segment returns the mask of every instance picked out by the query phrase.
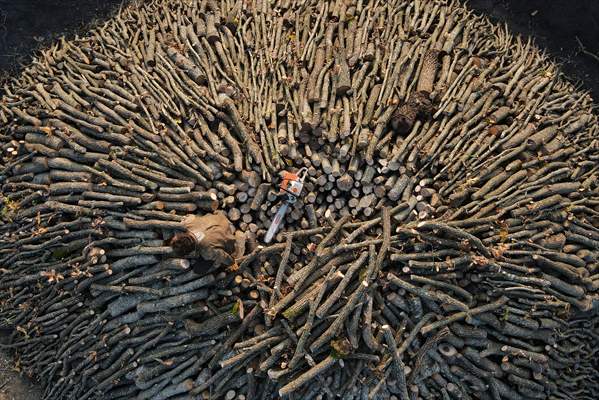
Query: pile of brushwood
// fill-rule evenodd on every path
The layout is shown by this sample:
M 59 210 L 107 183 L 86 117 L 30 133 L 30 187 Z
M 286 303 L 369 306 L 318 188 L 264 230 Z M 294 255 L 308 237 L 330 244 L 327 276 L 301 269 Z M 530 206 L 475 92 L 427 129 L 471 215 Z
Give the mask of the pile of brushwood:
M 4 347 L 15 351 L 17 367 L 42 382 L 45 399 L 313 399 L 599 399 L 599 250 L 598 125 L 591 98 L 560 78 L 559 69 L 532 45 L 452 1 L 319 1 L 163 0 L 134 3 L 87 36 L 54 44 L 6 86 L 0 104 L 1 135 L 0 324 L 13 332 Z M 225 212 L 234 226 L 238 252 L 234 267 L 193 272 L 195 259 L 176 257 L 166 242 L 181 229 L 184 216 L 218 210 Z M 281 169 L 309 168 L 304 191 L 270 246 L 262 241 L 278 203 L 273 179 Z

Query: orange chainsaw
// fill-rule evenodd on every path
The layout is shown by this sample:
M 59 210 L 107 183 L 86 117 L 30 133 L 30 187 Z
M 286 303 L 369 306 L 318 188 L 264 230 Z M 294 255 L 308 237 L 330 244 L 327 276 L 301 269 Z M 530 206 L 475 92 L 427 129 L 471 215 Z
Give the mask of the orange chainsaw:
M 301 193 L 303 189 L 305 178 L 307 174 L 307 168 L 303 167 L 295 173 L 283 171 L 282 175 L 282 180 L 279 186 L 280 188 L 280 195 L 286 195 L 286 199 L 282 206 L 278 210 L 273 219 L 264 239 L 266 243 L 269 243 L 272 239 L 277 231 L 290 205 L 294 204 Z

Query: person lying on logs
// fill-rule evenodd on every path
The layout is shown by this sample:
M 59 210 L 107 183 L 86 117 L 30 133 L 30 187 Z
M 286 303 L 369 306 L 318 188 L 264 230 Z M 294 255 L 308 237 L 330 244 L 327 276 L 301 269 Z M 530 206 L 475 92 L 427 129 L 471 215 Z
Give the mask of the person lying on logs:
M 168 244 L 173 247 L 174 254 L 179 257 L 192 255 L 196 260 L 192 269 L 197 273 L 202 273 L 212 266 L 217 268 L 221 266 L 230 267 L 235 264 L 236 244 L 236 240 L 232 230 L 232 225 L 224 213 L 218 211 L 213 213 L 200 216 L 198 215 L 188 215 L 183 219 L 182 224 L 186 227 L 186 231 L 175 234 L 170 240 Z
M 170 239 L 168 244 L 172 246 L 174 254 L 179 257 L 190 256 L 195 259 L 192 268 L 195 273 L 204 275 L 209 269 L 214 269 L 223 266 L 229 268 L 236 268 L 235 256 L 238 254 L 237 249 L 238 245 L 230 222 L 223 212 L 218 211 L 210 214 L 200 215 L 188 215 L 181 221 L 187 230 L 176 234 Z M 187 318 L 184 324 L 187 331 L 191 334 L 204 329 L 203 325 Z M 222 323 L 233 322 L 227 320 Z

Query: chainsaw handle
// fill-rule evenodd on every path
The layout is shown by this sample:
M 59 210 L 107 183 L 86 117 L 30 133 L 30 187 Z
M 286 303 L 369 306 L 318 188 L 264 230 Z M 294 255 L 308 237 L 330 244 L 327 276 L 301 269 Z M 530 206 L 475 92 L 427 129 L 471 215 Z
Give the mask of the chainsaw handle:
M 297 174 L 301 183 L 303 183 L 306 177 L 308 172 L 308 168 L 307 167 L 303 167 L 298 170 Z

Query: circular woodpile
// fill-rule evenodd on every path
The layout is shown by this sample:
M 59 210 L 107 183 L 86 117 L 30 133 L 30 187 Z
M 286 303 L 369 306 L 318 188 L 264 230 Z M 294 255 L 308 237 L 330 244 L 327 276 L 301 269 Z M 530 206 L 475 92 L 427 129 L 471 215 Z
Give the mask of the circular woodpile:
M 85 36 L 63 41 L 40 53 L 32 65 L 6 85 L 0 106 L 0 200 L 0 314 L 2 327 L 12 329 L 7 348 L 14 349 L 18 368 L 43 383 L 44 399 L 313 399 L 599 399 L 599 270 L 598 126 L 591 98 L 560 77 L 559 69 L 534 46 L 452 1 L 310 1 L 164 0 L 133 4 Z M 177 258 L 168 244 L 186 215 L 207 213 L 223 209 L 234 226 L 238 244 L 236 266 L 193 272 L 194 258 Z M 265 245 L 262 238 L 278 206 L 274 178 L 283 169 L 309 168 L 303 195 L 289 212 L 273 244 Z

